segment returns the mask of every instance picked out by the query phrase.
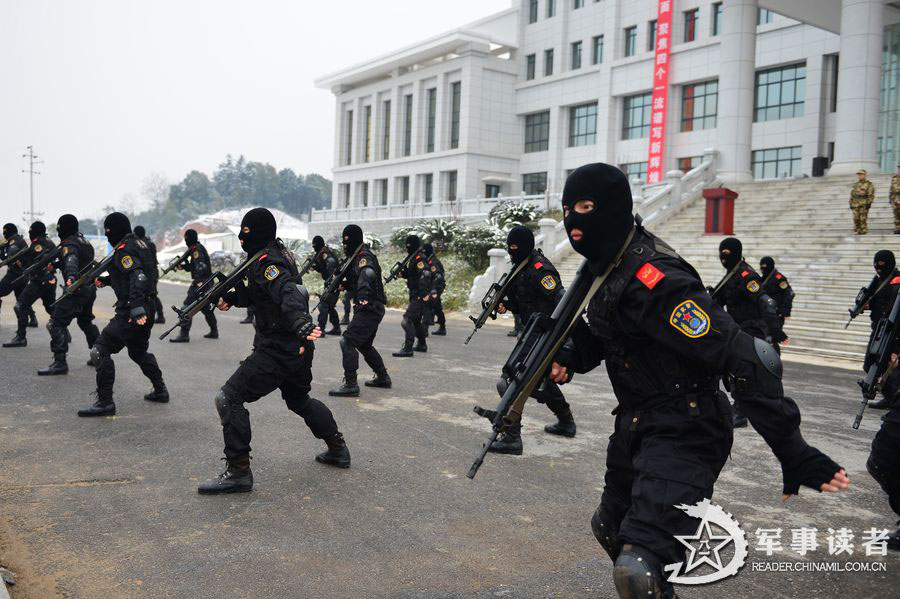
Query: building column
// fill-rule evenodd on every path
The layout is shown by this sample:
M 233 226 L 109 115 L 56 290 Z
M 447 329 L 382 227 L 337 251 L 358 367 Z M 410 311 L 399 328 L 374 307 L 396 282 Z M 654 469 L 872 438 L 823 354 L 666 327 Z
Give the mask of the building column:
M 758 6 L 757 0 L 725 0 L 723 11 L 723 31 L 720 37 L 719 51 L 721 56 L 721 67 L 719 73 L 717 128 L 717 149 L 720 153 L 719 166 L 719 176 L 726 184 L 752 181 L 751 162 L 751 144 L 753 115 L 755 75 L 756 33 Z
M 882 0 L 842 0 L 840 51 L 838 73 L 837 108 L 835 135 L 835 156 L 828 175 L 852 174 L 861 167 L 875 173 L 880 170 L 877 158 L 877 143 L 879 119 L 880 85 L 884 23 L 884 5 Z

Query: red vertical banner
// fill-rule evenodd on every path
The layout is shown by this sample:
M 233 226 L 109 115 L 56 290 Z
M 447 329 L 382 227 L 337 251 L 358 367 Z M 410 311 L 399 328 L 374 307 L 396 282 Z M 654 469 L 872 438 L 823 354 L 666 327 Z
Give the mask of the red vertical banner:
M 658 12 L 655 54 L 653 66 L 653 86 L 652 90 L 650 136 L 647 175 L 647 184 L 654 184 L 659 183 L 663 180 L 664 168 L 664 152 L 670 61 L 670 52 L 672 28 L 672 5 L 674 0 L 658 0 Z

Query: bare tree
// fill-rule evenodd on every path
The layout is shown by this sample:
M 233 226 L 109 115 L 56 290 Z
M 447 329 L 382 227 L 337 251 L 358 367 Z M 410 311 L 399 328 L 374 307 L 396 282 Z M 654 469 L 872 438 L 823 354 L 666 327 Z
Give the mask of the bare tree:
M 169 191 L 171 184 L 163 174 L 158 172 L 151 172 L 142 182 L 140 194 L 142 199 L 153 209 L 161 209 L 165 204 L 169 196 Z

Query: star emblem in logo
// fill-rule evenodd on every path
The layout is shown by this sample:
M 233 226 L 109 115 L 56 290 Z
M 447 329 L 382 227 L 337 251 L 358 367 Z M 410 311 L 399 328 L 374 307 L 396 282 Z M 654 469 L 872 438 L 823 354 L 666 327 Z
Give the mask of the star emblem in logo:
M 684 574 L 691 572 L 705 563 L 719 571 L 723 568 L 720 552 L 729 544 L 735 542 L 730 535 L 717 535 L 713 534 L 709 521 L 704 518 L 694 535 L 675 535 L 675 538 L 687 548 L 689 552 L 687 561 L 684 567 Z

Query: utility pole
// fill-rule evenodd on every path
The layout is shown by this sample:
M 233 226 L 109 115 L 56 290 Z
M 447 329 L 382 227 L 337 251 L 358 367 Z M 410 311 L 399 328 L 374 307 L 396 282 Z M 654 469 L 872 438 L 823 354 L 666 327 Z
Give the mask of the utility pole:
M 29 217 L 29 224 L 35 220 L 35 216 L 42 216 L 42 212 L 35 212 L 34 205 L 34 200 L 33 185 L 34 175 L 40 175 L 40 172 L 34 170 L 35 165 L 43 164 L 43 161 L 35 161 L 39 157 L 33 153 L 33 146 L 27 146 L 28 153 L 21 156 L 29 159 L 29 167 L 26 171 L 24 168 L 21 172 L 29 174 L 29 184 L 30 206 L 29 211 L 25 215 Z

